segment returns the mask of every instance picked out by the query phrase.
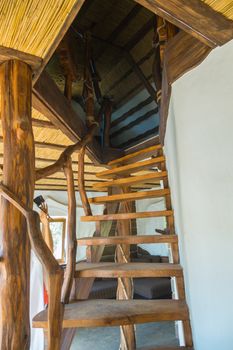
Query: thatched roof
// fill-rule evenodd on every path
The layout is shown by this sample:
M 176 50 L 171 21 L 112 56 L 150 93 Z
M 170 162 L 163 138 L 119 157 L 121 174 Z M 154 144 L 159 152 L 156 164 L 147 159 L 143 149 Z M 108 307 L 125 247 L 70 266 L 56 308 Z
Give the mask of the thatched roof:
M 125 56 L 125 51 L 130 53 L 148 81 L 152 82 L 152 74 L 151 70 L 154 52 L 152 46 L 154 14 L 138 4 L 141 1 L 125 0 L 33 0 L 28 1 L 16 0 L 1 0 L 0 7 L 1 28 L 0 35 L 0 45 L 40 57 L 47 63 L 49 53 L 55 45 L 58 36 L 64 29 L 64 23 L 69 19 L 71 25 L 67 33 L 71 39 L 77 65 L 77 79 L 73 83 L 72 97 L 76 102 L 80 102 L 83 84 L 84 48 L 79 37 L 80 31 L 90 30 L 92 34 L 92 48 L 98 72 L 101 78 L 100 84 L 103 95 L 113 96 L 115 112 L 145 88 Z M 58 158 L 64 147 L 72 142 L 43 115 L 34 109 L 32 113 L 36 152 L 36 168 L 43 167 L 51 163 Z M 63 93 L 65 77 L 64 71 L 60 63 L 58 50 L 52 57 L 46 68 L 49 73 L 56 82 Z M 228 18 L 233 20 L 233 5 L 232 0 L 201 0 Z M 40 180 L 37 185 L 37 189 L 64 189 L 65 182 L 64 174 L 58 173 L 48 179 Z M 88 189 L 97 179 L 94 174 L 101 168 L 94 166 L 90 159 L 86 157 L 86 182 Z M 3 145 L 0 141 L 0 164 L 2 164 Z M 74 155 L 74 170 L 77 170 L 77 163 Z M 150 116 L 152 125 L 154 116 Z M 45 121 L 43 126 L 38 121 Z M 2 132 L 0 127 L 0 136 L 2 140 Z M 156 107 L 155 102 L 151 109 Z M 76 19 L 74 14 L 78 13 Z

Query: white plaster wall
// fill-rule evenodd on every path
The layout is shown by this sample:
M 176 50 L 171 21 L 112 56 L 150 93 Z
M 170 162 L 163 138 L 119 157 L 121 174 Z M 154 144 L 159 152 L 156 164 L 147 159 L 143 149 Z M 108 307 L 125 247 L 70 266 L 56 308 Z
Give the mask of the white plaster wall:
M 187 295 L 191 313 L 195 350 L 233 350 L 233 344 L 233 208 L 233 41 L 221 48 L 215 49 L 202 64 L 190 72 L 173 84 L 172 98 L 170 108 L 165 143 L 165 150 L 167 157 L 169 175 L 176 221 L 176 228 L 179 235 L 181 246 L 181 256 L 185 274 Z

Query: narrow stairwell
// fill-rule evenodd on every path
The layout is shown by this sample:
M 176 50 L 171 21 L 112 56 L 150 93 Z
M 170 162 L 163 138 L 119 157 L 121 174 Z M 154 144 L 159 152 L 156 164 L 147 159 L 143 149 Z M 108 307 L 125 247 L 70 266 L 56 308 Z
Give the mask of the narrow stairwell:
M 109 195 L 89 199 L 89 204 L 96 205 L 102 204 L 109 205 L 117 204 L 118 208 L 113 212 L 108 212 L 101 215 L 88 215 L 81 218 L 83 222 L 96 222 L 98 228 L 94 237 L 77 239 L 78 246 L 87 246 L 87 261 L 78 263 L 76 267 L 75 278 L 83 282 L 82 287 L 90 290 L 94 278 L 118 278 L 117 300 L 79 300 L 88 298 L 84 297 L 65 306 L 63 322 L 63 328 L 69 328 L 109 326 L 121 326 L 120 350 L 136 350 L 135 330 L 134 325 L 141 323 L 167 321 L 182 321 L 185 341 L 185 346 L 151 347 L 147 350 L 171 350 L 184 349 L 189 350 L 193 349 L 192 335 L 188 307 L 186 303 L 183 272 L 179 259 L 178 237 L 175 233 L 174 220 L 174 215 L 171 204 L 171 199 L 165 160 L 161 145 L 156 145 L 115 160 L 109 163 L 109 169 L 96 174 L 100 178 L 105 178 L 105 182 L 97 183 L 93 186 L 99 190 L 108 189 Z M 141 277 L 174 277 L 178 293 L 178 300 L 133 300 L 133 278 Z M 141 244 L 143 243 L 152 244 L 170 244 L 172 255 L 170 263 L 138 263 L 130 262 L 130 245 Z M 166 217 L 166 229 L 154 235 L 131 235 L 131 219 L 144 218 Z M 132 207 L 132 201 L 161 197 L 165 198 L 166 209 L 161 211 L 141 212 L 133 212 Z M 116 263 L 99 262 L 103 250 L 106 245 L 116 245 Z M 37 314 L 33 321 L 33 327 L 47 328 L 47 310 Z M 100 224 L 117 221 L 116 235 L 108 237 L 109 228 L 103 233 Z M 152 189 L 136 191 L 134 186 L 147 185 Z M 88 296 L 88 292 L 84 295 Z

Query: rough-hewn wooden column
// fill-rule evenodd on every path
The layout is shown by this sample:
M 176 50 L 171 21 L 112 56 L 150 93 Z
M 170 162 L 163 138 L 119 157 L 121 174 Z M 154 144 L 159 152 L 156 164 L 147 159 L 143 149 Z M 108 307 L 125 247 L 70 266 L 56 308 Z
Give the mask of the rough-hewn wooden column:
M 3 136 L 4 152 L 3 165 L 3 184 L 21 199 L 27 206 L 32 207 L 33 203 L 34 179 L 35 164 L 34 163 L 34 146 L 31 117 L 31 93 L 32 89 L 31 76 L 31 68 L 25 63 L 18 60 L 9 60 L 0 65 L 0 75 L 1 113 Z M 30 265 L 30 248 L 29 239 L 27 234 L 26 221 L 20 212 L 6 200 L 2 198 L 0 212 L 0 252 L 3 261 L 0 265 L 0 350 L 25 350 L 29 349 L 30 343 L 29 310 L 29 287 Z

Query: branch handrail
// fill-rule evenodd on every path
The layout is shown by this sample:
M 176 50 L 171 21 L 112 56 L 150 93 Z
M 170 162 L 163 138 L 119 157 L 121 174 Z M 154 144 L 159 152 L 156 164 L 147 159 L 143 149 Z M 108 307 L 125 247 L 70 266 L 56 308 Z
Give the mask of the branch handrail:
M 56 161 L 52 164 L 46 167 L 36 170 L 36 180 L 39 180 L 45 177 L 49 176 L 62 169 L 64 165 L 72 154 L 88 144 L 92 139 L 95 133 L 98 126 L 98 122 L 94 122 L 90 128 L 89 129 L 86 135 L 80 140 L 76 143 L 72 145 L 67 146 L 63 152 L 62 152 L 57 161 Z
M 63 280 L 63 271 L 43 239 L 40 227 L 40 219 L 38 213 L 29 208 L 21 202 L 19 198 L 10 191 L 7 187 L 0 183 L 0 196 L 4 197 L 8 201 L 22 213 L 26 219 L 29 239 L 33 250 L 41 263 L 46 272 L 48 284 L 49 303 L 48 306 L 48 350 L 59 350 L 60 348 L 61 335 L 64 306 L 60 301 L 61 299 L 61 291 Z M 59 303 L 55 302 L 59 299 Z
M 65 274 L 64 282 L 62 288 L 62 300 L 65 304 L 69 303 L 72 286 L 75 272 L 77 243 L 76 236 L 76 204 L 75 189 L 73 172 L 72 167 L 72 160 L 70 156 L 68 160 L 64 167 L 64 171 L 67 181 L 68 203 L 68 213 L 67 236 L 67 264 Z

